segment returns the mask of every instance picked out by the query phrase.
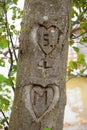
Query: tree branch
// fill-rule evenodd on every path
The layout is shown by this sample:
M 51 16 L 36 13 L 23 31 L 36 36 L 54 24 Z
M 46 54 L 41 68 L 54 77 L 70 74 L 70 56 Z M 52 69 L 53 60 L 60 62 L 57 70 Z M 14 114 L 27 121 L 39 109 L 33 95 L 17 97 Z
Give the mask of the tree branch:
M 17 58 L 16 53 L 14 48 L 15 48 L 14 44 L 13 43 L 12 37 L 10 33 L 10 30 L 8 26 L 8 21 L 7 16 L 6 3 L 4 1 L 3 10 L 4 8 L 5 17 L 6 25 L 5 23 L 7 31 L 8 39 L 10 39 L 11 45 L 12 45 L 13 53 L 16 61 L 17 63 Z
M 78 21 L 81 20 L 84 14 L 85 12 L 86 14 L 87 8 L 85 8 L 81 14 L 80 14 L 75 22 L 73 22 L 72 26 L 75 26 L 73 25 L 78 24 Z
M 4 112 L 0 109 L 0 113 L 1 112 L 3 116 L 6 120 L 7 125 L 9 126 L 9 122 L 8 122 Z
M 11 63 L 8 75 L 10 78 L 10 74 L 12 70 L 13 63 L 13 59 L 11 50 L 8 46 L 10 56 L 11 62 Z
M 81 35 L 75 36 L 73 33 L 73 37 L 72 35 L 71 39 L 75 39 L 78 38 L 87 33 L 87 31 L 84 32 L 80 34 Z

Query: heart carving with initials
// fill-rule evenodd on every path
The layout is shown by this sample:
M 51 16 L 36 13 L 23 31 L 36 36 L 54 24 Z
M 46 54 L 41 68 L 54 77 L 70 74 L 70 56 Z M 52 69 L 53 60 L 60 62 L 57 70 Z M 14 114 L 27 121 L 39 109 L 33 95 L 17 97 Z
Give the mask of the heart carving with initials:
M 43 53 L 47 54 L 46 55 L 51 53 L 56 47 L 56 44 L 58 44 L 59 33 L 59 29 L 54 25 L 53 25 L 48 22 L 47 22 L 43 23 L 43 24 L 39 26 L 37 36 L 38 40 L 38 44 Z
M 29 111 L 29 112 L 33 118 L 36 122 L 40 122 L 43 117 L 53 109 L 58 102 L 59 98 L 59 87 L 53 84 L 49 85 L 46 85 L 48 86 L 44 87 L 40 85 L 29 85 L 24 87 L 23 96 L 24 94 L 23 98 L 25 105 L 25 106 Z

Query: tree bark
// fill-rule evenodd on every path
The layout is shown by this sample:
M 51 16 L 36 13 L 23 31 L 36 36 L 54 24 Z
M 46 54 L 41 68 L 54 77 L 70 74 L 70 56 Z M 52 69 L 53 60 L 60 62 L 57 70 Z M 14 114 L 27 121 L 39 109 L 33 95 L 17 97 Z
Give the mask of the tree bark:
M 44 130 L 44 128 L 50 128 L 50 130 L 62 130 L 63 126 L 64 110 L 66 102 L 66 90 L 65 86 L 66 78 L 66 66 L 67 62 L 68 42 L 69 29 L 70 21 L 70 10 L 71 6 L 70 4 L 70 0 L 25 0 L 24 11 L 22 22 L 22 27 L 21 32 L 20 41 L 19 60 L 18 65 L 17 82 L 14 103 L 12 112 L 10 122 L 9 130 Z

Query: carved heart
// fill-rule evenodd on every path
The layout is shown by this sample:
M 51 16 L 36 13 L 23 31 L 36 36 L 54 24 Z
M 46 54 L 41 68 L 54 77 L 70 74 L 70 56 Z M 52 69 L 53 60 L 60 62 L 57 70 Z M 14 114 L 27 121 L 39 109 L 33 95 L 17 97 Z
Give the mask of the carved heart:
M 50 25 L 52 26 L 49 26 L 48 28 L 45 26 L 40 26 L 38 30 L 38 44 L 41 49 L 43 53 L 48 54 L 52 52 L 55 48 L 58 41 L 59 33 L 58 35 L 59 31 L 58 28 L 54 26 Z
M 29 112 L 35 121 L 37 122 L 41 121 L 42 118 L 54 108 L 57 103 L 59 99 L 59 90 L 58 86 L 54 85 L 48 85 L 45 87 L 38 85 L 40 86 L 36 85 L 28 85 L 30 86 L 25 86 L 24 89 L 23 93 L 24 92 L 23 96 L 24 94 L 23 98 L 25 105 L 25 106 L 29 111 Z
M 53 89 L 48 87 L 46 88 L 45 88 L 38 86 L 34 86 L 31 91 L 31 99 L 33 110 L 37 118 L 38 117 L 39 119 L 40 116 L 44 114 L 44 113 L 50 105 L 52 103 L 53 97 Z

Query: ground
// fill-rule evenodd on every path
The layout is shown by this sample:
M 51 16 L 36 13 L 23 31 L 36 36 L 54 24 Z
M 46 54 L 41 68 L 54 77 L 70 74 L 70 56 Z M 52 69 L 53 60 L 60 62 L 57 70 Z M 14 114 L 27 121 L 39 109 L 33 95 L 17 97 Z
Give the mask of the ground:
M 70 125 L 68 123 L 66 127 L 65 125 L 63 130 L 87 130 L 87 124 L 82 124 Z

